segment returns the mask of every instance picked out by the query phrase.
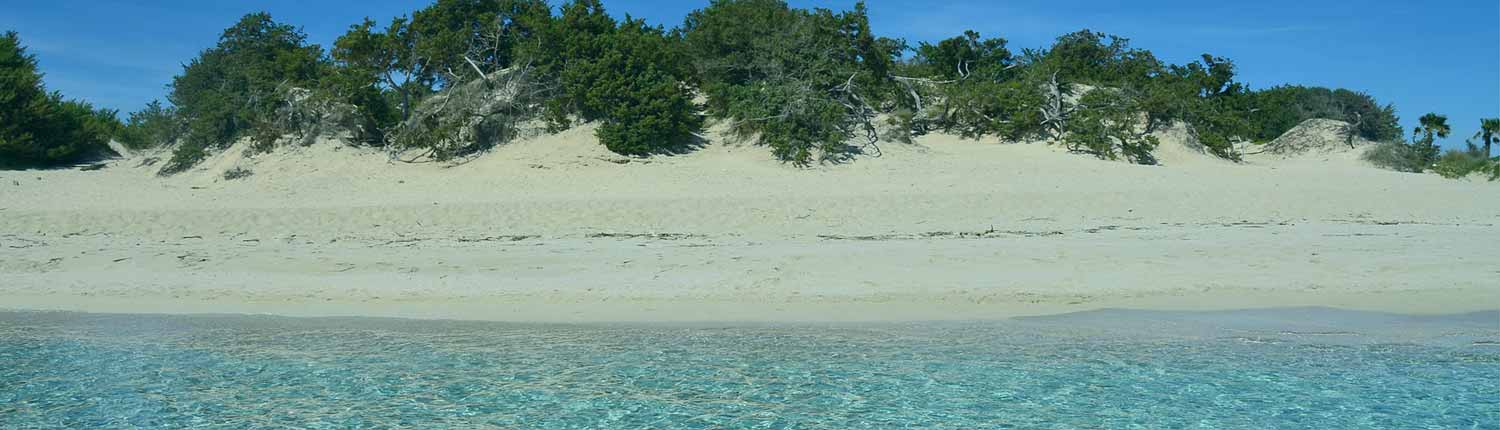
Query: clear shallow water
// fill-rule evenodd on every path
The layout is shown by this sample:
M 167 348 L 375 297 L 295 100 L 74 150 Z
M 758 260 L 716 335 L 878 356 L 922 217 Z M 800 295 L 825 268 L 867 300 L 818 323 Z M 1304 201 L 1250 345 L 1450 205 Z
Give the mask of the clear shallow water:
M 561 326 L 383 320 L 85 315 L 56 313 L 0 313 L 0 429 L 109 428 L 292 428 L 759 429 L 1248 428 L 1364 429 L 1369 428 L 1500 429 L 1500 347 L 1489 345 L 1500 331 L 1500 312 L 1437 320 L 1357 315 L 1275 327 L 1265 315 L 1097 314 L 1007 322 L 854 326 Z

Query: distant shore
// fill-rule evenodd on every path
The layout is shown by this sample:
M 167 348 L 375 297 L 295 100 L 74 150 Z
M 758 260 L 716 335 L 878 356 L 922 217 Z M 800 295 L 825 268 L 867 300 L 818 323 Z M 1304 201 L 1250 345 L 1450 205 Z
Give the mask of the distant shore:
M 96 171 L 0 171 L 0 304 L 0 308 L 143 313 L 259 313 L 295 316 L 369 316 L 555 322 L 630 321 L 893 321 L 986 319 L 1116 308 L 1200 310 L 1309 306 L 1430 314 L 1500 309 L 1500 269 L 1493 252 L 1500 241 L 1500 185 L 1378 170 L 1345 153 L 1257 159 L 1238 166 L 1164 142 L 1160 168 L 1075 157 L 1043 144 L 992 144 L 929 135 L 914 145 L 886 144 L 882 157 L 814 169 L 796 169 L 771 160 L 762 149 L 717 143 L 683 156 L 628 160 L 602 151 L 585 129 L 518 143 L 459 166 L 390 164 L 382 154 L 327 142 L 248 159 L 229 152 L 175 178 L 157 178 L 141 154 Z M 236 168 L 254 172 L 244 179 L 224 180 L 223 171 Z

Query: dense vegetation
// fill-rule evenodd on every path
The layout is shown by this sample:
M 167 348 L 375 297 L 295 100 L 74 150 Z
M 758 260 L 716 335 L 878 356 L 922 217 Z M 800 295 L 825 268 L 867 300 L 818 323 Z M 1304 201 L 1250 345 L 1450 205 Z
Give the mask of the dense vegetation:
M 263 140 L 274 140 L 280 132 L 273 124 L 276 113 L 284 104 L 284 93 L 287 88 L 314 86 L 329 71 L 320 47 L 306 44 L 306 37 L 298 28 L 275 22 L 265 12 L 247 15 L 222 34 L 217 45 L 203 52 L 185 66 L 183 72 L 172 81 L 169 99 L 184 122 L 185 131 L 181 144 L 162 171 L 169 173 L 184 170 L 202 159 L 208 150 L 221 148 L 254 131 Z M 169 136 L 176 133 L 154 130 L 143 134 Z
M 1308 119 L 1319 118 L 1343 121 L 1353 125 L 1359 137 L 1376 142 L 1388 142 L 1402 139 L 1402 131 L 1393 105 L 1380 106 L 1370 95 L 1343 89 L 1331 90 L 1326 88 L 1293 86 L 1281 86 L 1257 92 L 1253 105 L 1251 117 L 1256 126 L 1253 131 L 1257 139 L 1267 140 L 1274 139 L 1292 127 Z
M 1448 178 L 1461 178 L 1476 174 L 1482 175 L 1493 181 L 1500 181 L 1500 157 L 1494 157 L 1492 151 L 1493 145 L 1500 142 L 1500 119 L 1481 119 L 1480 129 L 1467 143 L 1467 148 L 1442 152 L 1437 141 L 1449 137 L 1452 131 L 1446 116 L 1430 113 L 1419 118 L 1419 126 L 1414 128 L 1410 139 L 1406 141 L 1386 141 L 1372 148 L 1365 154 L 1365 159 L 1381 167 L 1405 172 L 1420 173 L 1430 170 Z
M 1045 140 L 1082 154 L 1152 165 L 1159 130 L 1181 127 L 1211 154 L 1235 160 L 1245 143 L 1270 141 L 1310 118 L 1327 118 L 1349 123 L 1348 137 L 1385 142 L 1370 159 L 1399 170 L 1424 171 L 1438 163 L 1437 140 L 1447 136 L 1447 126 L 1428 118 L 1406 143 L 1394 108 L 1351 90 L 1293 86 L 1256 90 L 1238 81 L 1233 61 L 1207 54 L 1188 64 L 1168 64 L 1122 37 L 1087 30 L 1066 34 L 1045 48 L 1012 50 L 1008 41 L 970 31 L 933 43 L 909 43 L 875 35 L 862 2 L 849 11 L 793 8 L 781 0 L 714 0 L 671 30 L 609 15 L 599 0 L 569 0 L 555 9 L 543 0 L 437 0 L 426 7 L 383 24 L 369 19 L 354 25 L 325 52 L 298 29 L 262 13 L 249 14 L 222 34 L 218 43 L 188 63 L 172 83 L 168 106 L 156 102 L 131 115 L 117 138 L 129 148 L 173 147 L 164 175 L 187 169 L 208 154 L 248 137 L 257 151 L 325 135 L 384 149 L 399 161 L 444 161 L 479 153 L 538 127 L 554 133 L 581 123 L 595 123 L 600 144 L 625 156 L 672 153 L 692 147 L 706 120 L 720 122 L 741 136 L 769 148 L 779 159 L 799 166 L 838 161 L 879 150 L 880 141 L 907 141 L 924 133 L 943 132 L 1008 141 Z
M 663 29 L 648 26 L 642 21 L 630 19 L 617 23 L 606 13 L 598 0 L 580 0 L 564 5 L 560 20 L 553 23 L 551 33 L 561 46 L 540 59 L 551 66 L 559 81 L 560 96 L 548 105 L 554 129 L 570 125 L 569 115 L 588 121 L 599 121 L 598 137 L 603 145 L 616 153 L 634 155 L 673 152 L 690 145 L 702 123 L 686 82 L 691 76 L 681 45 L 667 35 Z
M 891 43 L 880 43 L 871 32 L 863 3 L 850 12 L 836 13 L 826 9 L 808 10 L 793 9 L 780 0 L 717 1 L 708 7 L 690 14 L 681 30 L 697 83 L 708 98 L 709 114 L 732 122 L 735 131 L 746 136 L 757 135 L 759 143 L 771 147 L 777 158 L 801 165 L 817 161 L 837 161 L 861 149 L 845 143 L 862 131 L 873 140 L 872 120 L 883 89 L 889 87 L 889 72 L 895 52 Z
M 63 99 L 59 93 L 48 93 L 36 68 L 36 59 L 26 51 L 17 33 L 9 32 L 0 37 L 0 168 L 25 168 L 62 166 L 82 162 L 109 152 L 107 144 L 111 135 L 121 128 L 113 111 L 95 109 L 87 103 Z
M 1437 173 L 1447 178 L 1462 178 L 1474 174 L 1485 176 L 1491 181 L 1500 181 L 1500 157 L 1495 157 L 1493 150 L 1494 145 L 1500 144 L 1500 118 L 1481 119 L 1480 130 L 1467 141 L 1467 148 L 1462 150 L 1451 150 L 1445 153 L 1435 161 L 1432 169 Z M 1426 156 L 1431 152 L 1423 152 L 1422 155 Z

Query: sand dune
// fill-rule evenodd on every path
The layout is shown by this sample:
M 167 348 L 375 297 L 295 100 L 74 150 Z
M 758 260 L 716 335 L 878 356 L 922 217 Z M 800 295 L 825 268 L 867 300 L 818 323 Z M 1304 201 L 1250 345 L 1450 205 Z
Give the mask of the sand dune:
M 250 158 L 233 149 L 178 177 L 159 179 L 140 153 L 97 171 L 0 171 L 0 307 L 129 312 L 248 312 L 299 315 L 370 315 L 535 321 L 675 320 L 892 320 L 994 318 L 1114 307 L 1204 309 L 1305 305 L 1426 313 L 1500 309 L 1500 266 L 1493 253 L 1500 238 L 1500 185 L 1378 170 L 1363 164 L 1354 150 L 1332 150 L 1299 157 L 1253 155 L 1239 165 L 1202 154 L 1180 138 L 1166 139 L 1159 153 L 1163 166 L 1138 166 L 1080 157 L 1043 144 L 1000 144 L 929 135 L 913 145 L 883 143 L 883 154 L 843 165 L 798 169 L 775 162 L 765 149 L 717 139 L 692 154 L 635 160 L 609 154 L 586 127 L 504 146 L 462 165 L 391 163 L 383 153 L 325 142 Z M 225 181 L 224 170 L 250 169 L 250 177 Z

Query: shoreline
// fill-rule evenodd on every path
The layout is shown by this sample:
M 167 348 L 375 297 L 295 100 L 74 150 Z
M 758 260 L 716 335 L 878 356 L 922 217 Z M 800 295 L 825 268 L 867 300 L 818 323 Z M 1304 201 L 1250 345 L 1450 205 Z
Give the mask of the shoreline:
M 71 312 L 91 314 L 204 316 L 221 315 L 262 316 L 293 318 L 362 318 L 538 324 L 824 324 L 974 322 L 1013 320 L 1017 318 L 1049 317 L 1108 310 L 1151 312 L 1207 312 L 1266 311 L 1309 307 L 1410 316 L 1440 316 L 1500 311 L 1491 301 L 1480 305 L 1475 299 L 1492 300 L 1495 296 L 1476 289 L 1451 290 L 1396 293 L 1372 297 L 1367 294 L 1299 294 L 1223 293 L 1177 296 L 1167 300 L 1129 300 L 1100 302 L 1088 306 L 1026 303 L 995 306 L 957 306 L 941 303 L 916 304 L 910 303 L 831 305 L 821 304 L 760 305 L 682 301 L 636 306 L 622 306 L 516 302 L 496 304 L 451 302 L 374 304 L 278 303 L 248 303 L 159 300 L 101 299 L 78 296 L 2 296 L 8 304 L 0 312 Z M 1410 306 L 1413 301 L 1425 302 L 1420 306 Z

